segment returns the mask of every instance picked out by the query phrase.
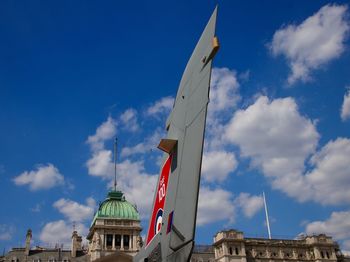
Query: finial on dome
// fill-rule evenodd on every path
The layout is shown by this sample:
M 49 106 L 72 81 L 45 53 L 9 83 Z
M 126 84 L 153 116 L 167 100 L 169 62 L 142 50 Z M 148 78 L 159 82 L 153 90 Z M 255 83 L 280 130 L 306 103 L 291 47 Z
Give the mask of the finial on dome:
M 120 201 L 124 201 L 125 199 L 122 192 L 120 191 L 110 191 L 108 194 L 108 199 L 114 199 Z

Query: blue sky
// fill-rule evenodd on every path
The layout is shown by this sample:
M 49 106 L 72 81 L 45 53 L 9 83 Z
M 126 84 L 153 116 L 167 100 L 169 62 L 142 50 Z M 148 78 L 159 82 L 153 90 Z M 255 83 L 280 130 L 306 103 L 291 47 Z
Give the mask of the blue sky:
M 126 194 L 128 200 L 137 205 L 143 219 L 141 224 L 146 228 L 161 155 L 155 147 L 160 138 L 164 136 L 164 122 L 170 110 L 185 65 L 209 17 L 217 2 L 190 1 L 164 2 L 125 2 L 105 1 L 99 2 L 71 1 L 49 2 L 33 1 L 29 2 L 1 1 L 0 6 L 0 133 L 0 184 L 2 192 L 0 218 L 0 249 L 22 246 L 27 228 L 33 229 L 34 245 L 52 245 L 69 242 L 74 223 L 83 236 L 87 231 L 99 202 L 104 200 L 113 176 L 111 157 L 113 139 L 117 134 L 119 141 L 118 187 Z M 265 190 L 269 207 L 273 237 L 293 238 L 302 233 L 328 233 L 341 243 L 343 250 L 350 250 L 350 197 L 348 188 L 350 184 L 350 96 L 349 7 L 346 1 L 219 1 L 217 32 L 221 46 L 214 63 L 205 147 L 196 239 L 197 243 L 211 243 L 213 235 L 221 229 L 237 228 L 249 236 L 267 236 L 261 194 Z

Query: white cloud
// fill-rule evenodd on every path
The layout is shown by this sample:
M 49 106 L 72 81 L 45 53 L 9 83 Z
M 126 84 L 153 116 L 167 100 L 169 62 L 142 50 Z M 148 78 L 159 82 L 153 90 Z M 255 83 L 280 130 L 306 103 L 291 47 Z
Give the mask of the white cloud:
M 66 223 L 64 220 L 60 220 L 56 221 L 48 222 L 48 223 L 44 225 L 43 229 L 41 231 L 39 238 L 44 245 L 53 246 L 57 244 L 62 244 L 67 248 L 71 246 L 71 238 L 73 231 L 73 224 Z M 86 236 L 88 231 L 87 227 L 81 223 L 76 223 L 75 225 L 75 229 L 78 233 L 79 235 Z
M 265 174 L 271 177 L 277 177 L 287 173 L 300 172 L 303 168 L 305 158 L 315 151 L 319 136 L 313 123 L 309 120 L 299 114 L 297 106 L 293 98 L 276 99 L 270 102 L 266 96 L 260 96 L 253 105 L 249 106 L 246 110 L 240 110 L 236 112 L 227 127 L 225 136 L 229 141 L 239 145 L 242 157 L 252 157 L 254 166 L 262 167 Z
M 240 194 L 235 200 L 235 201 L 237 204 L 242 210 L 244 215 L 249 218 L 253 217 L 255 214 L 263 208 L 263 197 L 258 195 L 257 196 L 251 195 L 248 193 L 240 193 Z
M 225 145 L 222 134 L 224 133 L 226 123 L 232 115 L 232 110 L 237 107 L 237 103 L 240 101 L 239 88 L 239 84 L 236 72 L 227 68 L 214 68 L 212 72 L 210 95 L 210 102 L 208 106 L 208 112 L 206 126 L 205 151 L 221 151 Z
M 96 130 L 95 134 L 91 136 L 88 137 L 87 142 L 91 147 L 92 152 L 93 151 L 98 151 L 103 149 L 104 147 L 104 142 L 114 137 L 115 137 L 117 130 L 117 122 L 112 117 L 108 117 L 107 121 L 103 122 Z
M 344 138 L 338 138 L 334 141 L 330 141 L 316 154 L 312 157 L 310 162 L 316 167 L 306 174 L 306 183 L 310 185 L 312 195 L 311 198 L 320 203 L 325 204 L 333 204 L 335 205 L 343 203 L 350 203 L 350 193 L 349 189 L 350 181 L 350 167 L 349 163 L 350 149 L 350 139 Z
M 157 179 L 158 176 L 149 174 L 145 170 L 143 161 L 137 161 L 133 162 L 129 160 L 125 160 L 117 164 L 117 179 L 118 189 L 121 189 L 125 193 L 127 200 L 133 203 L 136 203 L 139 211 L 142 218 L 148 218 L 152 203 L 153 197 L 144 197 L 147 196 L 153 195 Z M 88 142 L 91 146 L 92 152 L 92 156 L 86 163 L 89 175 L 98 176 L 109 181 L 108 185 L 112 188 L 114 175 L 114 164 L 112 160 L 112 151 L 104 149 L 104 143 L 105 141 L 114 137 L 116 133 L 116 122 L 110 118 L 98 127 L 95 135 L 88 137 Z M 127 156 L 139 153 L 145 153 L 146 151 L 158 136 L 157 130 L 154 135 L 150 137 L 140 146 L 128 148 L 122 150 L 122 155 Z M 122 122 L 129 117 L 125 115 L 120 118 Z M 70 211 L 66 211 L 67 218 Z M 77 207 L 77 202 L 74 206 Z M 71 221 L 74 218 L 70 218 Z
M 121 155 L 123 157 L 127 157 L 133 155 L 140 154 L 144 154 L 149 152 L 153 149 L 156 149 L 162 137 L 165 136 L 164 131 L 160 130 L 160 128 L 158 128 L 152 135 L 146 138 L 144 142 L 139 143 L 134 146 L 122 148 Z
M 152 175 L 145 172 L 144 163 L 140 161 L 133 162 L 129 160 L 125 160 L 117 165 L 117 177 L 118 187 L 126 194 L 126 199 L 132 203 L 137 204 L 137 208 L 142 218 L 148 219 L 151 211 L 153 198 L 154 193 L 158 177 L 157 175 Z
M 98 176 L 105 179 L 111 178 L 113 176 L 113 172 L 112 151 L 110 150 L 101 150 L 93 153 L 92 157 L 86 162 L 86 167 L 87 165 L 89 175 L 96 176 Z
M 126 157 L 137 154 L 142 154 L 151 149 L 148 143 L 142 142 L 135 145 L 136 146 L 127 147 L 123 147 L 121 152 L 121 156 L 124 157 Z
M 197 225 L 200 226 L 216 222 L 228 220 L 232 224 L 235 220 L 235 209 L 232 192 L 227 191 L 220 189 L 215 189 L 213 190 L 204 186 L 200 187 L 199 197 L 197 217 Z
M 345 121 L 349 119 L 350 119 L 350 88 L 348 88 L 348 90 L 346 94 L 345 93 L 344 98 L 341 110 L 341 118 L 344 122 Z
M 344 255 L 349 257 L 350 255 L 350 250 L 349 249 L 347 250 L 343 250 L 341 251 L 343 255 Z M 347 243 L 343 245 L 345 246 L 350 247 L 350 241 L 346 241 L 345 243 Z
M 202 178 L 208 182 L 216 182 L 214 181 L 220 182 L 224 181 L 231 171 L 232 173 L 236 168 L 238 164 L 234 154 L 232 152 L 222 151 L 212 151 L 210 152 L 205 152 L 203 156 L 202 165 Z
M 121 114 L 120 119 L 121 123 L 123 124 L 122 128 L 132 132 L 139 130 L 139 125 L 137 121 L 137 112 L 135 109 L 131 108 L 130 108 Z
M 45 165 L 38 165 L 36 170 L 30 171 L 26 171 L 21 174 L 13 179 L 14 183 L 19 186 L 28 185 L 30 190 L 34 191 L 44 189 L 49 189 L 59 185 L 64 185 L 64 177 L 55 166 L 51 164 Z
M 165 115 L 169 113 L 173 106 L 174 102 L 174 98 L 170 96 L 166 97 L 164 97 L 154 103 L 149 107 L 147 108 L 146 113 L 147 115 L 156 117 L 157 116 L 161 114 L 161 115 Z
M 342 241 L 342 246 L 347 249 L 350 249 L 350 211 L 341 211 L 339 212 L 332 212 L 331 216 L 327 220 L 323 221 L 315 221 L 307 224 L 305 230 L 309 235 L 314 234 L 319 234 L 324 233 L 330 236 L 339 241 Z
M 1 224 L 0 225 L 0 240 L 2 241 L 6 241 L 11 240 L 15 232 L 15 227 L 11 225 Z
M 213 68 L 212 72 L 211 81 L 210 98 L 209 109 L 208 113 L 213 114 L 231 109 L 237 106 L 238 101 L 240 100 L 240 96 L 238 92 L 239 90 L 239 84 L 237 78 L 236 72 L 227 68 Z
M 292 71 L 288 78 L 288 83 L 292 84 L 299 80 L 304 81 L 309 80 L 311 71 L 318 68 L 335 58 L 339 57 L 344 50 L 344 42 L 349 30 L 349 24 L 346 18 L 347 5 L 325 5 L 316 13 L 308 18 L 299 25 L 289 25 L 276 31 L 273 37 L 270 48 L 274 55 L 284 55 L 288 61 Z
M 319 136 L 312 122 L 299 114 L 297 106 L 295 102 L 292 98 L 277 99 L 270 101 L 266 96 L 260 96 L 253 105 L 249 106 L 246 110 L 240 110 L 236 112 L 226 129 L 226 139 L 240 147 L 241 156 L 252 158 L 252 165 L 262 170 L 265 176 L 269 177 L 274 187 L 279 189 L 291 196 L 298 197 L 301 190 L 305 189 L 304 181 L 300 175 L 304 169 L 304 162 L 306 158 L 315 151 Z
M 108 117 L 108 119 L 99 126 L 96 130 L 95 134 L 88 137 L 87 142 L 90 146 L 92 152 L 92 156 L 86 163 L 88 170 L 89 175 L 98 176 L 104 179 L 107 179 L 113 176 L 113 172 L 112 151 L 105 149 L 105 142 L 115 137 L 117 132 L 117 122 L 112 117 Z M 128 117 L 124 116 L 123 118 L 124 120 Z
M 302 202 L 311 200 L 323 204 L 333 204 L 350 203 L 350 193 L 347 188 L 350 183 L 350 168 L 348 164 L 348 157 L 350 153 L 350 140 L 346 138 L 341 138 L 328 142 L 320 151 L 316 152 L 319 135 L 313 123 L 308 119 L 300 115 L 295 101 L 291 98 L 277 99 L 269 101 L 267 97 L 259 97 L 255 103 L 244 110 L 237 111 L 228 126 L 226 132 L 226 139 L 240 147 L 241 156 L 251 158 L 252 165 L 261 170 L 271 183 L 273 187 Z M 305 162 L 311 155 L 309 171 L 305 171 Z
M 87 203 L 86 205 L 80 204 L 74 201 L 67 199 L 61 198 L 54 203 L 53 206 L 58 209 L 60 213 L 61 213 L 69 219 L 69 221 L 74 222 L 80 222 L 86 220 L 92 220 L 94 214 L 94 210 L 96 206 L 95 200 L 91 198 L 87 198 Z

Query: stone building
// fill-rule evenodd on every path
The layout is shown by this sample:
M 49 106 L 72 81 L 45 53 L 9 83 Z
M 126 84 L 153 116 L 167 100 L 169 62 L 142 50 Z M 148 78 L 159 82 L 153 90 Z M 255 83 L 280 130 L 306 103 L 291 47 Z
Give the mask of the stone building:
M 14 248 L 3 257 L 0 258 L 0 262 L 80 262 L 103 261 L 103 257 L 109 257 L 113 256 L 113 261 L 132 261 L 132 257 L 138 252 L 142 243 L 140 233 L 142 229 L 140 225 L 140 217 L 136 207 L 126 200 L 121 191 L 110 191 L 104 201 L 100 204 L 91 224 L 87 238 L 88 242 L 88 248 L 82 247 L 82 237 L 78 235 L 78 231 L 73 231 L 72 236 L 72 240 L 70 249 L 66 249 L 58 245 L 54 248 L 41 247 L 31 248 L 32 231 L 28 230 L 26 237 L 24 248 Z
M 104 201 L 100 204 L 91 224 L 87 237 L 88 245 L 87 249 L 82 246 L 82 238 L 77 232 L 73 231 L 70 249 L 64 249 L 61 245 L 54 248 L 45 248 L 41 247 L 31 248 L 32 231 L 28 230 L 25 241 L 25 247 L 14 248 L 4 256 L 0 258 L 0 262 L 108 262 L 113 261 L 124 262 L 131 262 L 133 256 L 138 252 L 142 245 L 140 219 L 136 206 L 128 202 L 121 191 L 110 191 Z M 214 237 L 213 245 L 196 245 L 190 262 L 270 262 L 274 261 L 283 262 L 337 262 L 350 262 L 350 257 L 344 257 L 341 252 L 337 243 L 329 236 L 323 234 L 315 236 L 306 236 L 296 240 L 253 238 L 246 238 L 242 232 L 235 230 L 219 231 Z
M 191 260 L 193 262 L 210 262 L 214 261 L 221 262 L 258 262 L 281 261 L 281 262 L 290 261 L 307 262 L 305 261 L 326 262 L 331 262 L 342 261 L 350 262 L 350 258 L 343 256 L 337 243 L 329 236 L 322 234 L 315 236 L 305 236 L 297 240 L 275 239 L 253 238 L 245 238 L 242 232 L 236 230 L 220 231 L 214 237 L 214 241 L 212 246 L 203 246 L 194 250 Z
M 133 256 L 137 253 L 140 248 L 140 233 L 142 229 L 140 225 L 140 218 L 138 213 L 136 207 L 127 201 L 125 199 L 121 191 L 110 191 L 105 201 L 100 204 L 100 206 L 93 219 L 87 239 L 89 240 L 89 254 L 91 261 L 93 261 L 102 257 L 115 253 L 115 251 L 121 251 L 126 254 Z

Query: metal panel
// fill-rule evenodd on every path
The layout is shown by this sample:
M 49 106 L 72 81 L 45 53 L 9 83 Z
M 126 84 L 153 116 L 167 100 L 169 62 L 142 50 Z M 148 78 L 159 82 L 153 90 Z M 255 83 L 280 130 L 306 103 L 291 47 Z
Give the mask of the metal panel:
M 172 155 L 172 161 L 165 201 L 162 219 L 162 226 L 159 233 L 135 256 L 134 261 L 144 261 L 145 258 L 151 258 L 156 253 L 161 255 L 163 261 L 186 261 L 190 258 L 193 246 L 195 231 L 199 187 L 205 125 L 207 109 L 207 105 L 209 101 L 209 88 L 211 71 L 212 59 L 218 49 L 218 43 L 216 38 L 214 40 L 217 11 L 217 7 L 213 13 L 194 50 L 183 74 L 176 97 L 173 109 L 166 123 L 166 128 L 168 131 L 167 140 L 163 140 L 162 144 L 166 151 Z M 168 147 L 165 141 L 176 140 L 177 142 Z M 164 155 L 163 161 L 168 158 L 168 154 Z M 161 251 L 159 253 L 159 243 Z

